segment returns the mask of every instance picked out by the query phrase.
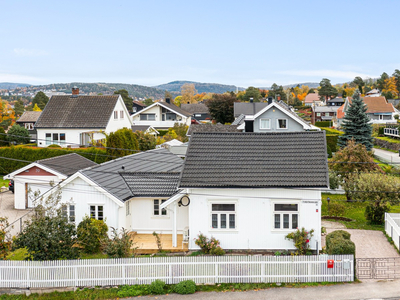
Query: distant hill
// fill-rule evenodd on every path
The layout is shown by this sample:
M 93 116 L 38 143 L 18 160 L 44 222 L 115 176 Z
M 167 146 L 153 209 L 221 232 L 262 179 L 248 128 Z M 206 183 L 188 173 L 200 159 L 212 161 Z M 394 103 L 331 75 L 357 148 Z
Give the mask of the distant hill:
M 165 90 L 172 92 L 180 93 L 182 85 L 187 84 L 194 84 L 196 89 L 198 93 L 216 93 L 220 94 L 224 93 L 228 91 L 236 91 L 237 88 L 240 91 L 246 90 L 244 88 L 233 86 L 235 85 L 228 85 L 213 83 L 204 83 L 189 81 L 174 81 L 169 83 L 156 86 L 153 87 L 155 88 Z
M 307 86 L 310 88 L 317 88 L 319 87 L 319 83 L 315 82 L 307 82 L 303 83 L 299 83 L 286 85 L 283 85 L 283 88 L 289 88 L 296 87 L 298 84 L 301 88 L 302 85 Z M 268 90 L 272 87 L 259 87 L 260 89 L 264 89 Z
M 31 86 L 30 84 L 20 83 L 13 83 L 5 82 L 1 82 L 0 85 L 0 89 L 14 89 L 18 87 L 26 87 Z
M 71 93 L 72 87 L 77 86 L 80 90 L 80 92 L 90 94 L 96 94 L 100 93 L 107 94 L 113 94 L 115 90 L 126 89 L 130 95 L 136 98 L 148 98 L 159 99 L 164 98 L 165 91 L 151 87 L 144 86 L 140 85 L 119 83 L 87 83 L 73 82 L 71 83 L 62 83 L 34 86 L 35 89 L 44 89 L 49 90 L 54 89 L 60 92 Z

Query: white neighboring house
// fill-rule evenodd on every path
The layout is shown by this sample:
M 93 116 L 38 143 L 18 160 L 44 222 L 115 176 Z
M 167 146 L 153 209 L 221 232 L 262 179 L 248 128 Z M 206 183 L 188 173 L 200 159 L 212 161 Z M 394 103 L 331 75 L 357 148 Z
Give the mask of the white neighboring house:
M 310 249 L 321 249 L 321 188 L 327 188 L 329 184 L 325 131 L 309 131 L 311 132 L 259 133 L 196 133 L 192 134 L 179 185 L 179 192 L 159 206 L 174 211 L 180 206 L 176 204 L 185 196 L 190 198 L 188 223 L 189 233 L 189 250 L 199 249 L 193 241 L 199 233 L 217 238 L 224 249 L 254 249 L 271 250 L 294 249 L 294 242 L 284 239 L 287 234 L 303 226 L 307 230 L 315 229 L 314 235 L 310 242 Z M 179 209 L 174 215 L 178 224 L 181 217 Z
M 14 180 L 14 205 L 15 209 L 22 209 L 31 208 L 34 206 L 35 194 L 37 192 L 42 195 L 52 188 L 51 183 L 57 184 L 79 170 L 86 167 L 97 165 L 96 163 L 75 153 L 68 154 L 37 161 L 15 171 L 3 177 L 6 180 Z
M 138 131 L 142 131 L 147 134 L 154 135 L 156 138 L 159 133 L 154 127 L 146 125 L 132 125 L 131 128 L 133 132 Z
M 156 149 L 129 155 L 78 171 L 45 194 L 45 198 L 58 191 L 58 186 L 61 191 L 62 203 L 74 209 L 73 221 L 78 225 L 86 215 L 99 220 L 105 220 L 109 228 L 113 227 L 119 230 L 123 228 L 140 233 L 150 233 L 154 231 L 171 234 L 173 227 L 171 213 L 164 210 L 159 209 L 159 205 L 173 195 L 177 189 L 177 184 L 182 166 L 183 160 L 165 149 Z M 178 224 L 178 229 L 182 231 L 186 213 L 181 209 L 182 221 Z
M 191 124 L 191 114 L 185 111 L 179 107 L 173 104 L 172 105 L 167 97 L 166 102 L 157 102 L 147 107 L 132 115 L 131 118 L 134 125 L 146 125 L 151 126 L 157 129 L 165 129 L 173 127 L 175 123 L 184 124 L 188 126 Z
M 78 147 L 81 145 L 87 146 L 96 143 L 105 139 L 104 133 L 111 133 L 123 128 L 131 128 L 132 122 L 124 102 L 120 95 L 104 95 L 93 96 L 79 95 L 79 89 L 75 88 L 72 95 L 52 96 L 36 123 L 35 128 L 37 131 L 38 147 L 46 147 L 52 144 L 57 144 L 63 147 Z

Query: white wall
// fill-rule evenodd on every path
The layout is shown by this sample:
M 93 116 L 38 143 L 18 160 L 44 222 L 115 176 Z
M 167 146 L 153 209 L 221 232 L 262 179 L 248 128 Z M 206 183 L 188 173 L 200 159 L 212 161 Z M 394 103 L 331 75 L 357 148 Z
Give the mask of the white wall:
M 292 242 L 285 239 L 285 236 L 293 230 L 275 230 L 273 222 L 273 202 L 294 203 L 298 203 L 299 211 L 299 219 L 298 224 L 299 228 L 303 227 L 307 230 L 315 229 L 314 236 L 310 242 L 311 249 L 316 249 L 316 241 L 318 241 L 319 248 L 321 248 L 321 192 L 312 190 L 256 189 L 190 189 L 189 194 L 191 201 L 189 207 L 189 228 L 190 232 L 189 249 L 195 249 L 199 248 L 194 244 L 194 240 L 200 232 L 209 237 L 213 236 L 219 240 L 223 249 L 267 249 L 271 250 L 278 249 L 282 250 L 295 248 Z M 211 201 L 218 201 L 218 203 L 236 203 L 236 230 L 211 229 Z
M 149 234 L 156 230 L 157 233 L 172 234 L 173 224 L 173 212 L 167 209 L 167 216 L 153 216 L 153 200 L 158 199 L 162 200 L 162 198 L 133 198 L 129 200 L 130 206 L 130 214 L 127 218 L 127 224 L 126 222 L 127 229 L 144 234 Z M 189 223 L 188 218 L 188 207 L 177 207 L 177 227 L 178 233 L 182 233 L 184 228 L 188 226 Z M 169 208 L 173 208 L 171 204 Z
M 88 128 L 82 129 L 64 129 L 61 128 L 57 129 L 37 129 L 38 146 L 41 147 L 47 147 L 46 142 L 46 133 L 52 133 L 50 134 L 56 133 L 60 134 L 61 133 L 65 133 L 66 135 L 66 143 L 60 145 L 63 147 L 71 146 L 72 147 L 77 147 L 81 144 L 80 135 L 81 133 L 93 131 L 99 131 L 99 129 L 92 129 Z M 105 135 L 100 133 L 97 133 L 94 135 L 94 139 L 106 139 Z
M 177 114 L 177 120 L 173 121 L 162 121 L 162 107 L 158 105 L 154 105 L 152 108 L 148 109 L 145 111 L 140 111 L 140 113 L 136 115 L 131 117 L 134 125 L 147 125 L 152 126 L 155 128 L 168 128 L 172 127 L 176 124 L 174 123 L 184 124 L 189 126 L 191 123 L 191 117 L 187 117 Z M 140 119 L 140 115 L 141 113 L 146 114 L 155 114 L 155 120 L 153 121 L 145 120 L 147 121 L 141 121 Z
M 28 207 L 33 207 L 32 201 L 34 197 L 33 193 L 37 191 L 42 195 L 46 192 L 51 189 L 50 182 L 52 181 L 57 184 L 60 180 L 57 176 L 18 176 L 18 175 L 14 177 L 14 205 L 15 209 L 26 209 L 26 188 L 25 184 L 28 183 L 28 190 L 30 187 L 31 192 L 28 196 Z
M 121 96 L 120 96 L 112 113 L 110 117 L 109 121 L 105 130 L 106 133 L 114 132 L 125 127 L 130 129 L 132 124 L 132 122 L 129 113 L 126 108 Z M 114 119 L 114 111 L 118 111 L 118 119 Z M 121 118 L 120 112 L 123 111 L 123 118 Z

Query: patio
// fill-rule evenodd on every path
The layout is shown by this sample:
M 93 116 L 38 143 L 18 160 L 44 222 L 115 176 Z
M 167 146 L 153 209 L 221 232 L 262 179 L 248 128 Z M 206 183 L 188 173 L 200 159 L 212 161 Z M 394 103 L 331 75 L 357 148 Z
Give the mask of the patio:
M 133 247 L 138 247 L 135 252 L 138 254 L 149 254 L 158 253 L 159 251 L 157 246 L 156 237 L 151 234 L 142 234 L 132 233 L 132 238 L 134 243 Z M 162 250 L 168 252 L 188 252 L 188 243 L 182 243 L 183 237 L 182 233 L 177 235 L 177 243 L 178 247 L 172 247 L 172 234 L 159 234 L 160 240 L 161 240 Z

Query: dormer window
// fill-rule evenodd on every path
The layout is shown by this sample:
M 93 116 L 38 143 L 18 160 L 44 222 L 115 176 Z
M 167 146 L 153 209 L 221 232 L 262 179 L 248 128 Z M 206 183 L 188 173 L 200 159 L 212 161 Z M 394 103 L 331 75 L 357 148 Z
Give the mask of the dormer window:
M 277 128 L 280 129 L 288 129 L 287 123 L 287 119 L 277 119 Z

